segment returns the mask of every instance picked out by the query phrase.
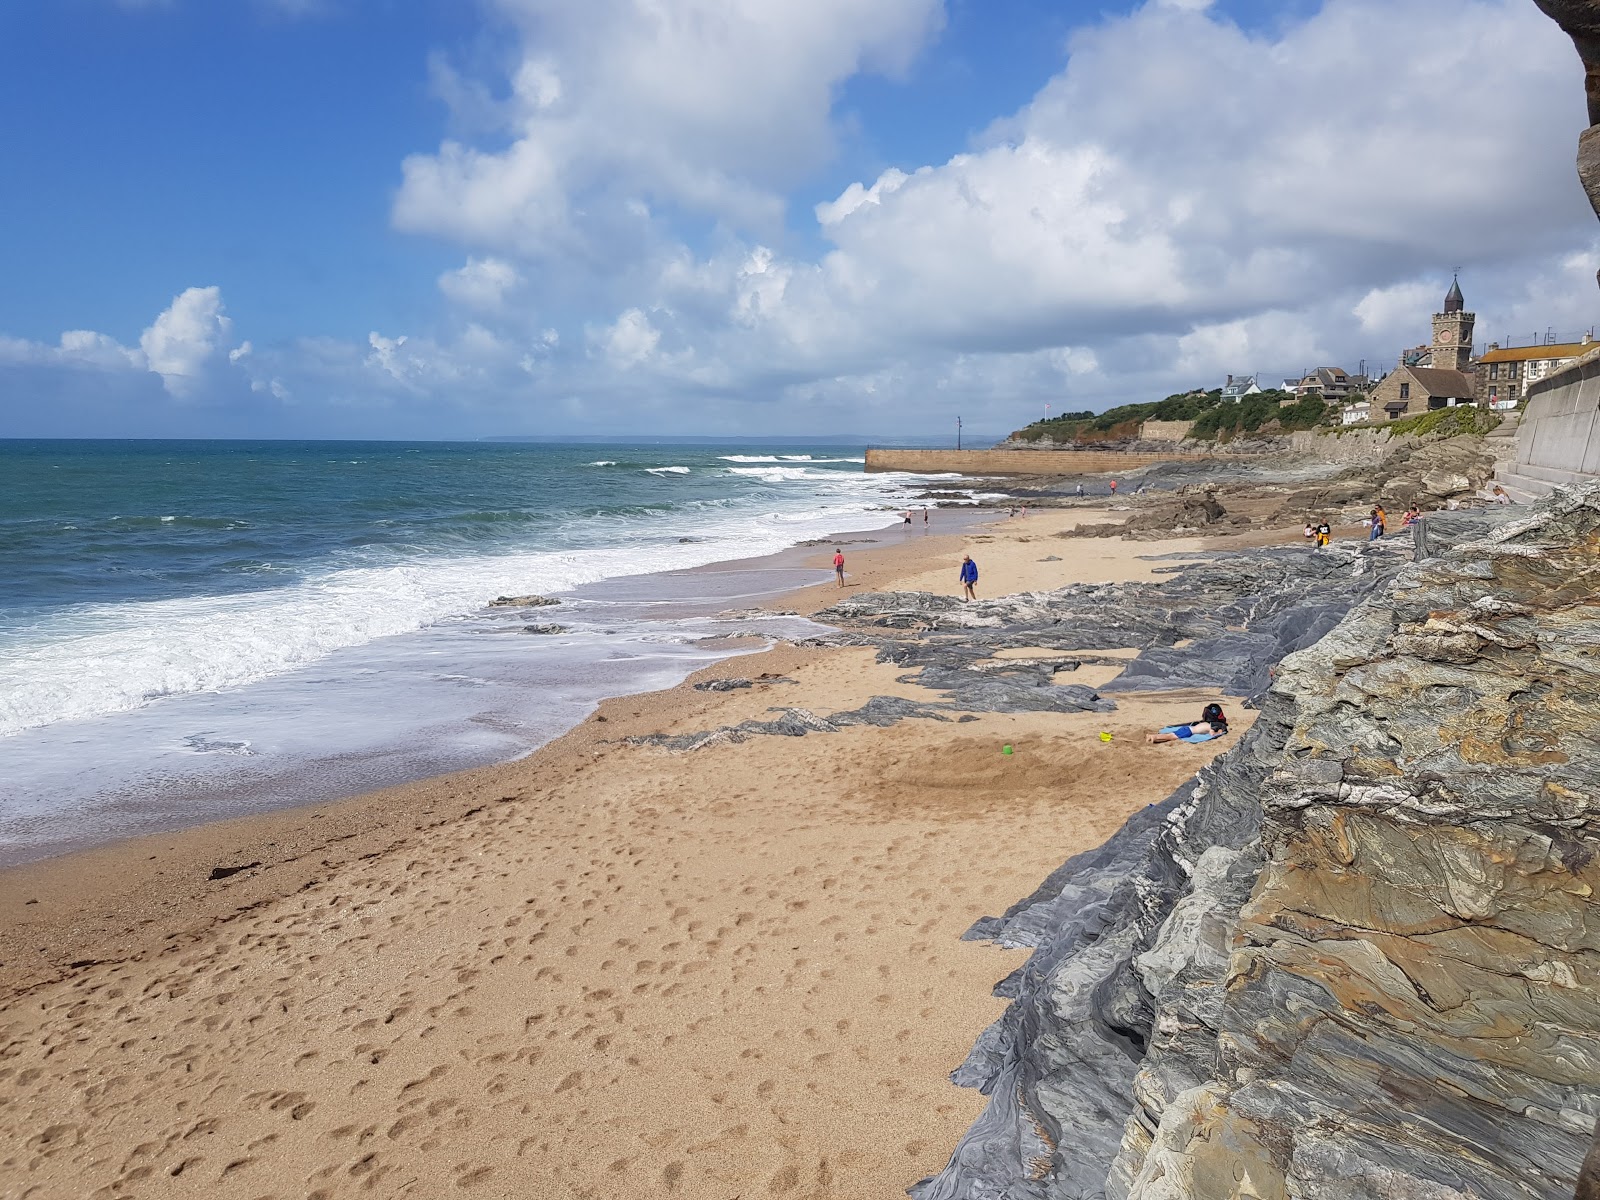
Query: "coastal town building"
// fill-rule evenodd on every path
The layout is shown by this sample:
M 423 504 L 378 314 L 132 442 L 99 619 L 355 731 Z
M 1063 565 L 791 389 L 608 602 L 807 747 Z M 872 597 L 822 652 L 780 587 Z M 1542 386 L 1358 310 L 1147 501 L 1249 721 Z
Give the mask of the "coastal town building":
M 1475 385 L 1473 378 L 1462 370 L 1409 366 L 1401 366 L 1389 374 L 1373 389 L 1370 399 L 1370 412 L 1374 419 L 1394 420 L 1425 411 L 1474 403 Z
M 1226 402 L 1237 402 L 1250 395 L 1260 394 L 1264 389 L 1260 387 L 1255 376 L 1236 376 L 1229 374 L 1221 393 L 1221 399 Z
M 1469 371 L 1472 360 L 1475 313 L 1464 312 L 1464 299 L 1458 279 L 1454 279 L 1446 297 L 1443 312 L 1434 314 L 1432 339 L 1427 367 L 1458 372 Z
M 1592 349 L 1596 343 L 1592 334 L 1585 334 L 1580 342 L 1546 344 L 1502 348 L 1495 342 L 1475 363 L 1476 401 L 1480 406 L 1497 410 L 1515 409 L 1529 386 Z
M 1292 390 L 1297 397 L 1313 394 L 1320 396 L 1330 404 L 1342 403 L 1357 386 L 1354 377 L 1339 367 L 1318 367 L 1296 381 L 1285 381 L 1286 389 Z
M 1472 358 L 1475 314 L 1466 310 L 1458 278 L 1453 278 L 1441 311 L 1432 315 L 1432 339 L 1427 347 L 1416 347 L 1401 353 L 1399 367 L 1369 389 L 1368 420 L 1396 420 L 1415 413 L 1474 403 L 1477 391 Z M 1341 420 L 1351 424 L 1359 419 L 1341 412 Z
M 1346 403 L 1340 409 L 1339 423 L 1346 426 L 1364 423 L 1370 419 L 1372 409 L 1370 400 L 1364 398 Z

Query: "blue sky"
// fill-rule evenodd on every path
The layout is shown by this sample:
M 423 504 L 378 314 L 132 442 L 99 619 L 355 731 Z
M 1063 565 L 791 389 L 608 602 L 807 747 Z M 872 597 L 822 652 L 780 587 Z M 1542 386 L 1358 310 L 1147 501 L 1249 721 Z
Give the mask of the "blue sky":
M 1176 0 L 1091 4 L 1014 0 L 777 0 L 755 16 L 730 0 L 482 0 L 62 0 L 0 8 L 0 133 L 10 161 L 0 200 L 0 435 L 463 436 L 533 432 L 877 432 L 895 429 L 905 408 L 984 413 L 993 429 L 1027 419 L 1044 403 L 1097 408 L 1239 373 L 1385 360 L 1426 336 L 1428 315 L 1457 264 L 1484 335 L 1593 324 L 1595 232 L 1569 166 L 1582 115 L 1581 82 L 1571 49 L 1526 0 Z

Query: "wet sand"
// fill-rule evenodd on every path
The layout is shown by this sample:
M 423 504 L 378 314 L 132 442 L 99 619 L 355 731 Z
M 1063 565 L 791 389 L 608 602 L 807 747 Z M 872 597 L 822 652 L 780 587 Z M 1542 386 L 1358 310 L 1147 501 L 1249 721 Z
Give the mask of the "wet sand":
M 1213 747 L 1144 747 L 1141 733 L 1193 708 L 1202 695 L 1119 697 L 1116 714 L 990 714 L 962 724 L 919 721 L 798 738 L 760 738 L 679 755 L 625 743 L 632 734 L 694 731 L 765 715 L 774 704 L 837 711 L 878 695 L 919 695 L 868 650 L 788 647 L 719 662 L 693 678 L 781 676 L 743 691 L 706 693 L 688 687 L 608 701 L 587 722 L 529 758 L 345 801 L 148 838 L 1 873 L 0 1196 L 352 1197 L 357 1196 L 891 1197 L 938 1168 L 983 1101 L 946 1078 L 1000 1006 L 989 990 L 1023 956 L 958 940 L 976 917 L 1004 910 L 1069 855 L 1101 842 L 1136 808 L 1162 798 L 1210 757 Z M 980 595 L 1056 586 L 1075 579 L 1149 578 L 1149 557 L 1198 543 L 1057 540 L 1059 528 L 1103 513 L 1053 512 L 847 555 L 851 587 L 953 586 L 961 552 L 980 561 Z M 773 602 L 806 613 L 838 597 L 831 582 Z M 1094 685 L 1116 668 L 1085 665 L 1073 680 Z M 211 870 L 258 864 L 214 881 Z

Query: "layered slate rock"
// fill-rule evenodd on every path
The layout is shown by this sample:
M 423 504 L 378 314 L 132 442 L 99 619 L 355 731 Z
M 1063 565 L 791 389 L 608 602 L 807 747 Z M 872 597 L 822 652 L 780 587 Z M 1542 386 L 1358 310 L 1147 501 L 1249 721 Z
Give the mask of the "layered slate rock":
M 958 705 L 964 688 L 977 688 L 982 677 L 1038 671 L 1039 665 L 988 661 L 997 651 L 1033 648 L 1077 653 L 1132 648 L 1141 652 L 1102 693 L 1218 687 L 1235 696 L 1252 697 L 1266 689 L 1271 666 L 1285 655 L 1315 642 L 1403 564 L 1404 543 L 1390 542 L 1317 551 L 1299 546 L 1177 556 L 1168 577 L 1156 583 L 1073 584 L 1051 592 L 1029 593 L 964 604 L 952 597 L 918 593 L 868 593 L 851 596 L 816 616 L 846 631 L 819 641 L 878 646 L 880 659 L 923 669 L 908 680 L 955 691 Z
M 1600 692 L 1600 486 L 1463 540 L 1406 570 L 1320 641 L 1283 661 L 1250 734 L 1164 805 L 1141 813 L 1102 850 L 1075 859 L 1004 917 L 979 923 L 972 935 L 1037 948 L 1030 962 L 1001 986 L 1014 1003 L 974 1050 L 957 1079 L 984 1087 L 992 1100 L 943 1173 L 912 1190 L 919 1200 L 1066 1198 L 1484 1198 L 1570 1197 L 1600 1104 L 1600 915 L 1593 896 L 1600 883 L 1600 750 L 1595 739 Z

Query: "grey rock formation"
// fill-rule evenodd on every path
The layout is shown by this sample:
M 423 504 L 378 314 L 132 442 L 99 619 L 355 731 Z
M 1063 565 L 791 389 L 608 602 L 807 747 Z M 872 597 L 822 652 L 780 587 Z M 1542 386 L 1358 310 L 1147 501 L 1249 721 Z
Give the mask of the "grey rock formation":
M 489 607 L 538 607 L 558 605 L 562 602 L 558 599 L 535 594 L 518 596 L 501 596 L 489 602 Z
M 869 593 L 849 597 L 817 617 L 846 631 L 824 641 L 879 646 L 879 659 L 925 670 L 914 681 L 954 691 L 953 700 L 976 711 L 994 711 L 975 703 L 981 692 L 964 692 L 960 675 L 1035 674 L 1034 684 L 1048 683 L 1038 665 L 988 660 L 999 650 L 1029 648 L 1077 652 L 1134 647 L 1142 651 L 1102 693 L 1215 685 L 1245 698 L 1266 690 L 1271 665 L 1286 654 L 1310 644 L 1334 626 L 1353 605 L 1401 567 L 1404 542 L 1316 552 L 1301 546 L 1193 556 L 1174 565 L 1170 577 L 1156 583 L 1080 586 L 964 604 L 952 597 L 915 593 Z
M 1572 39 L 1583 66 L 1589 126 L 1580 136 L 1577 158 L 1578 175 L 1596 213 L 1600 217 L 1600 0 L 1534 0 L 1538 7 L 1559 24 Z
M 1000 986 L 1014 1002 L 956 1075 L 992 1097 L 945 1171 L 912 1190 L 918 1200 L 1010 1200 L 1102 1196 L 1119 1200 L 1559 1198 L 1571 1196 L 1600 1103 L 1599 747 L 1593 734 L 1600 697 L 1600 617 L 1592 581 L 1600 574 L 1600 485 L 1497 524 L 1489 517 L 1439 540 L 1444 552 L 1392 575 L 1333 631 L 1283 661 L 1250 734 L 1165 804 L 1137 815 L 1106 847 L 1068 862 L 1034 896 L 971 934 L 1037 948 L 1029 963 Z

